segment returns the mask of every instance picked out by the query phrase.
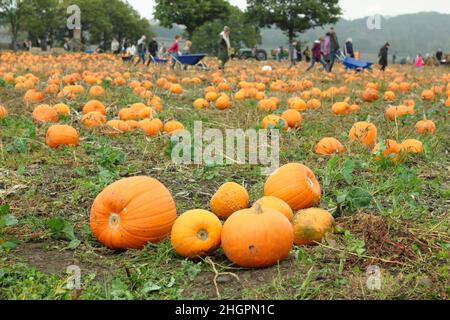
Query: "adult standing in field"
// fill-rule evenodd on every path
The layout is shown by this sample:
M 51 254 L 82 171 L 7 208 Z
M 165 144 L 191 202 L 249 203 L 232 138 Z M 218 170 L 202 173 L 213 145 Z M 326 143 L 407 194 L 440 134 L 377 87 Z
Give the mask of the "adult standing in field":
M 220 34 L 219 44 L 218 49 L 218 57 L 221 62 L 220 66 L 219 67 L 220 70 L 224 71 L 225 67 L 225 65 L 229 60 L 229 52 L 231 47 L 230 36 L 231 31 L 229 27 L 225 26 L 223 31 Z
M 137 43 L 137 51 L 139 59 L 138 60 L 136 63 L 137 66 L 141 61 L 143 63 L 141 64 L 145 64 L 145 60 L 146 44 L 146 37 L 144 34 Z
M 175 38 L 175 39 L 168 51 L 168 53 L 172 59 L 171 68 L 174 69 L 177 61 L 178 61 L 180 51 L 179 44 L 181 37 L 180 35 L 176 35 Z
M 337 35 L 333 26 L 330 29 L 330 61 L 328 71 L 331 72 L 333 68 L 335 61 L 336 60 L 339 53 L 339 49 L 340 47 Z
M 389 43 L 386 43 L 380 50 L 378 57 L 379 59 L 379 63 L 381 67 L 381 71 L 385 71 L 385 70 L 388 65 L 388 53 L 390 45 Z
M 298 57 L 297 48 L 297 41 L 293 39 L 289 46 L 289 58 L 290 64 L 289 69 L 296 66 Z
M 317 62 L 321 63 L 326 71 L 328 72 L 328 68 L 327 63 L 323 60 L 322 56 L 321 47 L 321 42 L 320 40 L 316 40 L 313 46 L 312 51 L 312 63 L 306 71 L 308 72 L 309 71 L 314 67 Z
M 352 38 L 348 38 L 344 46 L 344 55 L 351 58 L 355 58 L 354 48 L 353 45 Z
M 115 38 L 114 37 L 111 43 L 111 52 L 116 55 L 119 54 L 120 50 L 120 45 L 119 41 Z
M 321 38 L 320 37 L 321 45 L 321 50 L 323 58 L 327 64 L 327 69 L 328 71 L 328 66 L 330 62 L 330 32 L 326 33 L 325 37 Z
M 311 61 L 311 52 L 309 46 L 306 46 L 305 50 L 304 50 L 303 54 L 305 58 L 306 63 L 310 63 Z M 320 51 L 320 47 L 319 45 L 319 49 Z
M 155 36 L 153 36 L 151 41 L 149 43 L 148 47 L 148 51 L 150 55 L 147 65 L 149 65 L 158 54 L 159 49 L 158 46 L 157 37 Z
M 439 49 L 436 53 L 436 58 L 438 62 L 439 65 L 441 65 L 443 60 L 443 53 L 442 49 Z

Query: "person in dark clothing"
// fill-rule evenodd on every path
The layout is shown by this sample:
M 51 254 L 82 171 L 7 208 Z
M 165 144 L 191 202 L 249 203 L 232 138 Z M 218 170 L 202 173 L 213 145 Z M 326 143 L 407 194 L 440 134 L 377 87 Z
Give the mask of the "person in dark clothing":
M 150 55 L 147 64 L 148 66 L 153 60 L 153 58 L 157 57 L 159 49 L 159 47 L 156 36 L 153 36 L 152 40 L 149 42 L 148 47 L 148 51 Z
M 137 49 L 139 60 L 137 61 L 135 65 L 138 65 L 141 61 L 143 65 L 144 63 L 145 65 L 145 60 L 146 42 L 146 37 L 147 36 L 143 35 L 137 44 Z
M 333 27 L 331 27 L 330 30 L 330 61 L 328 71 L 331 72 L 333 68 L 335 61 L 336 60 L 339 53 L 339 49 L 340 47 L 337 35 Z
M 397 53 L 396 51 L 393 55 L 393 64 L 396 64 L 397 58 Z
M 229 61 L 230 57 L 229 52 L 231 48 L 230 37 L 230 28 L 226 26 L 225 25 L 223 32 L 220 33 L 219 45 L 218 50 L 218 57 L 221 62 L 220 66 L 219 67 L 220 70 L 224 71 L 225 67 L 225 64 Z
M 440 66 L 441 63 L 442 65 L 443 57 L 443 53 L 441 49 L 439 49 L 436 53 L 436 58 Z
M 378 57 L 379 57 L 379 63 L 381 67 L 381 71 L 385 71 L 385 70 L 388 65 L 388 52 L 390 45 L 389 43 L 386 43 L 380 50 Z
M 346 42 L 344 48 L 344 52 L 345 56 L 352 58 L 355 58 L 354 48 L 353 45 L 352 40 L 350 37 Z
M 327 63 L 323 60 L 322 56 L 321 47 L 321 42 L 320 40 L 316 40 L 314 44 L 312 50 L 312 63 L 308 68 L 306 71 L 308 72 L 309 71 L 314 67 L 317 62 L 321 63 L 326 71 L 328 72 L 328 68 Z
M 309 46 L 306 46 L 305 50 L 303 51 L 303 55 L 305 59 L 306 63 L 310 63 L 311 61 L 311 52 Z

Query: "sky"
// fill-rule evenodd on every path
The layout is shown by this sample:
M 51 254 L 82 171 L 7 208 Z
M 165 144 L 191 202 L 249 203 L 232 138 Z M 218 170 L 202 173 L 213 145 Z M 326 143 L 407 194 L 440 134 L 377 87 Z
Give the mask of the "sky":
M 376 14 L 380 14 L 389 16 L 393 16 L 408 13 L 414 13 L 424 11 L 434 11 L 442 13 L 450 13 L 450 0 L 384 0 L 340 0 L 340 4 L 343 11 L 343 17 L 347 19 L 354 19 Z M 142 16 L 152 19 L 154 3 L 154 0 L 127 0 Z M 240 8 L 245 9 L 246 5 L 246 0 L 229 0 L 229 2 L 240 7 Z

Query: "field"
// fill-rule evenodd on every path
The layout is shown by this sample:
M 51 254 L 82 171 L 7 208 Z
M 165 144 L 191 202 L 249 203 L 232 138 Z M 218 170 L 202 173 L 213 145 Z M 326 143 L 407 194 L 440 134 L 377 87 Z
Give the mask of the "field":
M 306 64 L 288 72 L 287 65 L 270 62 L 273 71 L 261 71 L 265 63 L 232 61 L 223 75 L 216 72 L 217 61 L 207 60 L 212 71 L 200 71 L 194 68 L 172 72 L 162 67 L 126 66 L 111 56 L 68 55 L 52 56 L 4 53 L 0 58 L 0 104 L 9 111 L 0 121 L 0 299 L 392 299 L 448 299 L 450 294 L 449 272 L 450 224 L 450 128 L 449 123 L 450 69 L 430 67 L 419 73 L 411 66 L 392 66 L 384 75 L 375 69 L 372 73 L 348 73 L 339 65 L 332 77 L 317 70 L 305 74 Z M 88 129 L 82 122 L 82 109 L 89 100 L 98 99 L 105 105 L 107 120 L 115 119 L 121 109 L 138 102 L 153 107 L 155 117 L 163 121 L 176 120 L 191 132 L 195 121 L 202 121 L 204 128 L 231 129 L 260 129 L 262 121 L 269 114 L 281 115 L 288 108 L 288 98 L 289 106 L 300 109 L 303 119 L 300 128 L 280 131 L 280 164 L 301 163 L 312 169 L 322 188 L 320 207 L 329 211 L 336 220 L 336 230 L 323 241 L 310 246 L 295 246 L 287 258 L 273 267 L 248 270 L 233 265 L 220 249 L 207 258 L 188 260 L 181 257 L 173 250 L 169 238 L 157 244 L 149 244 L 142 250 L 113 251 L 98 242 L 92 234 L 89 223 L 90 210 L 96 196 L 111 183 L 125 177 L 150 176 L 162 182 L 172 194 L 179 214 L 194 208 L 209 209 L 210 199 L 223 183 L 232 181 L 247 187 L 252 203 L 262 197 L 265 179 L 258 165 L 224 165 L 213 163 L 202 165 L 175 165 L 170 156 L 173 145 L 167 133 L 148 136 L 139 128 L 130 131 L 103 126 Z M 369 121 L 378 128 L 377 141 L 416 139 L 423 143 L 423 151 L 393 162 L 389 157 L 375 160 L 370 147 L 349 139 L 349 130 L 358 121 Z M 59 115 L 58 123 L 72 125 L 80 135 L 79 146 L 51 148 L 46 145 L 46 133 L 51 124 L 31 118 L 35 107 L 42 104 L 64 103 L 71 109 L 68 115 Z M 209 108 L 195 109 L 192 102 L 204 97 L 208 85 L 229 96 L 231 106 L 219 111 L 211 101 Z M 345 146 L 345 153 L 319 157 L 314 148 L 323 137 L 335 137 Z M 69 276 L 67 269 L 71 264 L 81 268 L 81 290 L 68 290 L 66 286 Z M 435 133 L 418 134 L 415 123 L 425 118 L 435 122 Z M 388 119 L 385 114 L 387 107 L 408 104 L 408 113 Z M 380 271 L 380 285 L 377 289 L 367 285 L 370 276 L 366 272 L 376 266 Z M 264 111 L 257 99 L 278 97 L 274 110 Z M 332 109 L 336 102 L 349 103 L 342 115 L 333 114 Z M 379 97 L 370 103 L 363 94 L 368 86 L 373 88 Z M 308 101 L 314 98 L 320 101 L 320 106 L 304 108 L 298 100 Z M 171 87 L 170 82 L 180 82 L 182 93 Z M 104 92 L 97 88 L 97 97 L 91 86 L 103 87 Z M 30 94 L 29 89 L 35 89 L 44 94 Z

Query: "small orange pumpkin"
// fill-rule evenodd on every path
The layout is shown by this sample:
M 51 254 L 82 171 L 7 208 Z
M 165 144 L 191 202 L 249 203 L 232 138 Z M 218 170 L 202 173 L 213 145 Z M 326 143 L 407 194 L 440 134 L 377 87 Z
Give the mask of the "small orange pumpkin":
M 356 140 L 360 141 L 362 143 L 367 146 L 371 146 L 375 145 L 377 137 L 377 128 L 372 123 L 368 122 L 359 122 L 354 124 L 349 133 L 349 137 L 352 142 Z
M 264 208 L 264 207 L 267 208 L 272 209 L 279 212 L 288 218 L 289 221 L 293 221 L 292 220 L 294 216 L 293 212 L 291 208 L 287 203 L 280 199 L 275 197 L 270 196 L 266 196 L 256 201 L 253 207 L 257 205 L 259 205 Z
M 316 154 L 320 155 L 329 156 L 336 154 L 342 154 L 346 151 L 344 146 L 337 139 L 330 137 L 326 137 L 321 140 L 316 146 L 315 150 Z
M 294 243 L 299 246 L 305 245 L 309 245 L 322 242 L 322 241 L 327 234 L 332 233 L 335 225 L 335 222 L 333 217 L 328 211 L 317 208 L 309 208 L 311 209 L 302 210 L 297 213 L 293 219 L 294 233 Z
M 249 196 L 247 190 L 242 186 L 238 184 L 233 182 L 229 182 L 221 186 L 211 199 L 210 204 L 213 213 L 217 215 L 219 218 L 226 219 L 235 212 L 249 207 Z

